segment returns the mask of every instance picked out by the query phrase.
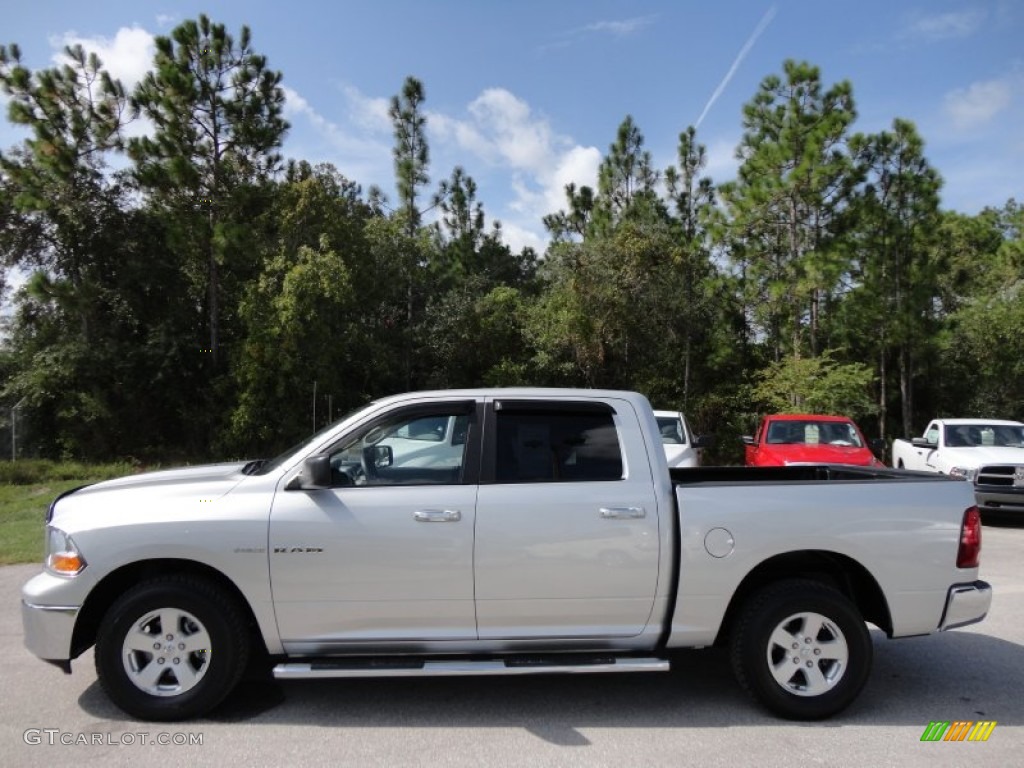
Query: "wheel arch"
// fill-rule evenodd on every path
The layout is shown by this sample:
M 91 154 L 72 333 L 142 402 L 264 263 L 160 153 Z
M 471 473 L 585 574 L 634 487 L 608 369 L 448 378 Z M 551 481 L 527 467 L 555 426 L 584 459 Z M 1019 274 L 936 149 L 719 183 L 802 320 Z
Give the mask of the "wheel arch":
M 742 580 L 731 598 L 715 641 L 716 647 L 727 643 L 741 608 L 756 591 L 781 580 L 796 578 L 809 579 L 835 588 L 854 604 L 864 619 L 877 626 L 891 637 L 893 630 L 890 610 L 883 591 L 876 580 L 864 566 L 849 556 L 825 550 L 803 550 L 776 555 L 755 566 Z
M 213 567 L 197 561 L 186 559 L 167 558 L 139 561 L 123 565 L 106 575 L 90 592 L 78 614 L 71 641 L 71 659 L 76 658 L 95 643 L 99 626 L 110 607 L 129 588 L 143 581 L 161 577 L 187 575 L 202 578 L 222 589 L 234 600 L 243 614 L 250 634 L 251 648 L 255 651 L 266 653 L 266 645 L 251 605 L 237 585 L 227 576 Z

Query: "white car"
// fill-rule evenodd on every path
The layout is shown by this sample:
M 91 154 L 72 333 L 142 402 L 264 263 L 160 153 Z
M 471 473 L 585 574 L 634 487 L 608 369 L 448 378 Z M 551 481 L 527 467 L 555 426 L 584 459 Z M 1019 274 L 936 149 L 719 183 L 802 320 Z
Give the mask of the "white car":
M 895 439 L 892 447 L 893 465 L 897 468 L 941 473 L 973 483 L 979 508 L 990 511 L 1024 512 L 1024 422 L 1005 420 L 957 418 L 953 419 L 937 419 L 930 422 L 923 436 L 908 441 Z
M 712 443 L 712 436 L 694 436 L 690 430 L 684 415 L 678 411 L 656 410 L 655 415 L 669 467 L 698 467 L 700 462 L 697 449 L 710 447 Z

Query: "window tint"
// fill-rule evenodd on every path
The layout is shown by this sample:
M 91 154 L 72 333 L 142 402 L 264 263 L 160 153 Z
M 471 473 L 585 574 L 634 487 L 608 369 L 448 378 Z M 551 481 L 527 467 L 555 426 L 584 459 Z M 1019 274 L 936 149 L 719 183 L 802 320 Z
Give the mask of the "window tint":
M 601 481 L 622 479 L 623 465 L 618 437 L 611 413 L 536 412 L 497 411 L 497 432 L 496 483 Z
M 466 438 L 473 416 L 467 413 L 440 413 L 424 416 L 421 412 L 414 415 L 391 414 L 373 423 L 331 451 L 332 476 L 336 487 L 357 486 L 438 484 L 455 484 L 461 482 L 466 446 Z

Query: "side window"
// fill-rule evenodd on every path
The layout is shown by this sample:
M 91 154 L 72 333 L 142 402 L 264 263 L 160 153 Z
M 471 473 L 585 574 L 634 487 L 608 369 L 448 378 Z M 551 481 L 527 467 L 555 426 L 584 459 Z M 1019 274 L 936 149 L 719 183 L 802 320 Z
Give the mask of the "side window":
M 659 427 L 661 438 L 663 444 L 684 444 L 686 442 L 680 419 L 677 417 L 663 417 L 659 416 L 656 420 Z
M 458 484 L 462 479 L 468 433 L 474 416 L 456 405 L 451 411 L 444 410 L 425 414 L 421 411 L 411 414 L 388 414 L 331 449 L 330 453 L 333 483 L 334 487 L 357 486 L 443 484 Z
M 495 481 L 499 483 L 602 481 L 621 480 L 623 475 L 623 463 L 618 436 L 611 413 L 581 412 L 543 412 L 497 411 L 496 416 L 496 440 L 497 448 Z

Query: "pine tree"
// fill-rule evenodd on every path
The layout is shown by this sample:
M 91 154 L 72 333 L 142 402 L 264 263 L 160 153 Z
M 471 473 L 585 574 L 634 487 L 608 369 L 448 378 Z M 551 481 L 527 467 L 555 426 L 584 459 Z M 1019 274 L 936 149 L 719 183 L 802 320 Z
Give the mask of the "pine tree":
M 157 37 L 154 67 L 138 86 L 132 97 L 133 108 L 154 123 L 153 135 L 131 139 L 129 149 L 139 184 L 170 212 L 181 251 L 188 251 L 188 268 L 199 299 L 205 301 L 209 343 L 214 363 L 220 358 L 222 311 L 222 273 L 228 263 L 243 256 L 230 246 L 246 218 L 234 193 L 242 186 L 261 183 L 281 165 L 278 150 L 289 124 L 282 117 L 284 98 L 280 73 L 268 69 L 265 57 L 252 51 L 250 28 L 243 26 L 237 41 L 219 24 L 202 15 L 177 26 L 168 37 Z

